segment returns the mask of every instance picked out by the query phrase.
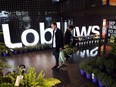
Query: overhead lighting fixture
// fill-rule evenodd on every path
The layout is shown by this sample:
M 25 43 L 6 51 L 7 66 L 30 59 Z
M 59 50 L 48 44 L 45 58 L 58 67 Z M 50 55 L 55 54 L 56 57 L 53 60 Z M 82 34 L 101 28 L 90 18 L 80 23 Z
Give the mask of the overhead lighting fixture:
M 52 0 L 52 2 L 59 2 L 61 0 Z

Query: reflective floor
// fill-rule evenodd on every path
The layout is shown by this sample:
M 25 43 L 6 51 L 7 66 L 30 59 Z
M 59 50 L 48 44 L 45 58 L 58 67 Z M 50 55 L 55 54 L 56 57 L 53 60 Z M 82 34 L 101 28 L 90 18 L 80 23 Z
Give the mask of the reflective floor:
M 103 50 L 103 46 L 99 47 L 101 46 L 91 46 L 93 47 L 89 47 L 79 48 L 77 52 L 71 56 L 70 57 L 68 60 L 69 61 L 65 64 L 66 65 L 62 67 L 58 70 L 53 71 L 51 68 L 55 65 L 55 59 L 50 50 L 42 50 L 37 52 L 33 52 L 21 54 L 16 55 L 12 56 L 8 56 L 6 59 L 8 64 L 13 66 L 13 69 L 8 69 L 4 70 L 4 73 L 7 73 L 9 71 L 17 70 L 17 66 L 21 65 L 22 64 L 26 65 L 26 67 L 31 66 L 31 67 L 35 67 L 36 68 L 36 72 L 39 73 L 41 71 L 43 71 L 45 73 L 45 77 L 54 77 L 60 79 L 62 83 L 59 85 L 55 87 L 98 87 L 98 85 L 97 84 L 93 84 L 92 82 L 88 80 L 84 77 L 80 75 L 79 68 L 79 63 L 80 61 L 85 59 L 88 58 L 94 58 L 98 56 L 99 56 L 99 51 Z

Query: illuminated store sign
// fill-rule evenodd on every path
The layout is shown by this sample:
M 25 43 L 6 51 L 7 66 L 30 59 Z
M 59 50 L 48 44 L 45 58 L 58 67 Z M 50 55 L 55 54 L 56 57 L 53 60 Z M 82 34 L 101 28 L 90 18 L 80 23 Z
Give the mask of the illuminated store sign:
M 19 43 L 12 43 L 11 40 L 9 28 L 9 25 L 7 24 L 2 24 L 3 33 L 5 45 L 9 48 L 20 48 L 24 46 L 22 45 L 29 46 L 33 46 L 39 43 L 40 41 L 40 44 L 45 44 L 43 43 L 49 44 L 53 43 L 52 42 L 53 29 L 49 28 L 44 29 L 46 28 L 45 27 L 44 23 L 39 23 L 40 31 L 40 36 L 37 31 L 33 29 L 27 29 L 22 32 L 21 37 L 18 38 L 21 38 L 21 42 Z M 92 26 L 89 26 L 87 30 L 85 26 L 82 27 L 82 29 L 79 29 L 79 27 L 75 27 L 75 30 L 73 31 L 75 31 L 74 36 L 82 36 L 86 36 L 91 34 L 91 32 L 94 34 L 100 34 L 99 29 L 100 31 L 100 27 L 96 25 Z M 33 42 L 29 43 L 27 40 L 27 34 L 29 34 L 29 33 L 33 34 L 34 38 Z M 50 33 L 51 35 L 49 42 L 48 39 L 47 41 L 45 37 L 46 33 Z M 60 27 L 60 22 L 57 22 L 57 25 L 59 29 Z M 78 34 L 76 35 L 75 34 L 76 32 Z M 66 26 L 65 27 L 66 29 Z
M 87 36 L 91 34 L 91 32 L 98 35 L 100 34 L 99 29 L 100 31 L 100 27 L 96 25 L 92 26 L 89 26 L 87 30 L 86 26 L 82 26 L 82 29 L 78 28 L 80 27 L 75 27 L 74 34 L 74 36 Z M 76 34 L 78 35 L 75 35 Z
M 39 24 L 40 28 L 40 38 L 38 32 L 36 30 L 32 29 L 27 29 L 22 32 L 21 37 L 20 37 L 22 42 L 18 43 L 12 43 L 11 40 L 9 28 L 9 25 L 7 24 L 2 24 L 3 32 L 3 33 L 5 44 L 8 48 L 20 48 L 24 45 L 23 44 L 26 46 L 33 46 L 38 44 L 39 40 L 41 40 L 41 44 L 47 43 L 45 44 L 51 44 L 52 42 L 53 29 L 49 28 L 47 28 L 45 29 L 44 23 L 41 23 Z M 34 41 L 31 43 L 30 44 L 27 40 L 27 34 L 29 34 L 29 33 L 33 34 L 34 38 Z M 45 35 L 48 31 L 51 35 L 51 37 L 50 41 L 47 41 L 45 37 Z M 60 28 L 60 24 L 58 21 L 57 24 L 58 28 Z
M 94 47 L 96 48 L 90 49 L 92 50 L 88 49 L 80 51 L 79 52 L 78 50 L 76 54 L 80 56 L 82 58 L 88 57 L 86 58 L 90 57 L 94 57 L 98 55 L 98 51 L 99 47 Z
M 108 40 L 111 42 L 115 42 L 116 34 L 116 20 L 113 20 L 108 22 L 109 23 L 108 28 Z

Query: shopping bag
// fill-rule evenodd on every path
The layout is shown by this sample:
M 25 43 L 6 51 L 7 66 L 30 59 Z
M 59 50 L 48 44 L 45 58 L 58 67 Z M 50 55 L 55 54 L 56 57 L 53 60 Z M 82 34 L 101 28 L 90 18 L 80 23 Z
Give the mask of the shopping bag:
M 59 56 L 59 66 L 63 66 L 61 65 L 65 63 L 65 57 L 63 51 L 60 51 Z

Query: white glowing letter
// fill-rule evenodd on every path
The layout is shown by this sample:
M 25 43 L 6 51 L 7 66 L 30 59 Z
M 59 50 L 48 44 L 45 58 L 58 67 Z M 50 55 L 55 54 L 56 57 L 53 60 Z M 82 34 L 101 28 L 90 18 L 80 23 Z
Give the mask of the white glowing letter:
M 98 35 L 100 34 L 100 31 L 96 31 L 101 29 L 100 28 L 100 27 L 96 25 L 92 27 L 92 33 L 94 33 Z M 95 30 L 96 28 L 97 30 Z
M 5 45 L 9 48 L 18 48 L 22 47 L 22 43 L 11 43 L 10 33 L 8 24 L 2 24 L 3 33 Z
M 44 24 L 45 23 L 40 23 L 40 30 L 41 40 L 41 44 L 47 43 L 45 44 L 51 44 L 52 42 L 53 29 L 49 28 L 45 29 Z M 51 40 L 50 41 L 46 41 L 45 36 L 45 34 L 48 32 L 52 33 L 51 34 Z
M 91 57 L 95 57 L 98 53 L 98 48 L 100 47 L 96 47 L 90 51 L 90 55 Z
M 28 29 L 26 30 L 22 33 L 21 38 L 22 41 L 25 46 L 33 46 L 37 44 L 39 40 L 39 37 L 38 32 L 33 29 Z M 27 42 L 27 38 L 26 37 L 28 33 L 32 33 L 34 36 L 34 41 L 31 43 Z

